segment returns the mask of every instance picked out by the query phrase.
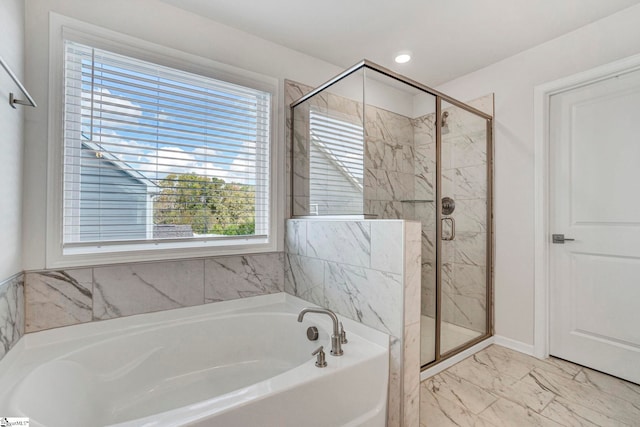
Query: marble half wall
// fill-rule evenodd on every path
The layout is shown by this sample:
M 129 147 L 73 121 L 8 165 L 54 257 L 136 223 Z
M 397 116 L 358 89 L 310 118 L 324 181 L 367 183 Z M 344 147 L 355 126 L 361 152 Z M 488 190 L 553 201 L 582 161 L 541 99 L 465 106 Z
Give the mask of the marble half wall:
M 24 288 L 24 277 L 22 272 L 11 277 L 0 283 L 0 359 L 2 359 L 24 334 L 25 330 Z
M 24 282 L 25 308 L 25 332 L 29 333 L 52 328 L 131 315 L 280 292 L 284 290 L 284 268 L 283 253 L 267 253 L 251 255 L 215 257 L 209 258 L 102 266 L 87 268 L 26 272 Z
M 287 220 L 285 250 L 285 291 L 313 303 L 327 308 L 390 335 L 390 363 L 388 415 L 388 426 L 417 425 L 418 415 L 420 362 L 419 355 L 420 293 L 420 223 L 401 220 L 362 220 L 294 219 Z

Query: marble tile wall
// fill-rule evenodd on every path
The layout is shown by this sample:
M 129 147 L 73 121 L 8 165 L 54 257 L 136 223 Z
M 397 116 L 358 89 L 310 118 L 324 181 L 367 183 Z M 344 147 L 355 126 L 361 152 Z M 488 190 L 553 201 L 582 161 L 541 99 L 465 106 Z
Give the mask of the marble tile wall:
M 329 308 L 339 313 L 390 335 L 390 371 L 388 421 L 388 426 L 413 425 L 419 414 L 419 360 L 420 224 L 416 222 L 393 220 L 384 221 L 374 220 L 348 221 L 315 219 L 311 220 L 288 220 L 286 227 L 285 262 L 285 291 L 315 304 Z
M 414 199 L 415 184 L 414 173 L 414 134 L 411 121 L 408 117 L 368 105 L 365 108 L 365 176 L 364 193 L 365 213 L 372 215 L 379 219 L 414 219 L 414 204 L 406 201 Z
M 131 315 L 203 304 L 284 291 L 284 262 L 282 253 L 263 254 L 129 264 L 62 270 L 51 270 L 25 273 L 24 285 L 25 291 L 25 329 L 27 333 L 58 327 Z
M 2 359 L 6 354 L 18 341 L 23 335 L 25 331 L 24 289 L 24 278 L 22 272 L 11 277 L 0 283 L 0 359 Z

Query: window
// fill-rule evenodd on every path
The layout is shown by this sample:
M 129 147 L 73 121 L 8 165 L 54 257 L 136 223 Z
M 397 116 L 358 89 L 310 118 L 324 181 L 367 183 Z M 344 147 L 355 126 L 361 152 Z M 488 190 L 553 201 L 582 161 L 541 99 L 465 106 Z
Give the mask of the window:
M 69 40 L 64 40 L 64 151 L 63 160 L 62 253 L 87 253 L 104 251 L 108 247 L 128 250 L 188 246 L 207 244 L 220 246 L 269 241 L 270 227 L 270 148 L 272 93 L 172 68 Z
M 310 145 L 310 215 L 347 215 L 363 213 L 364 154 L 363 147 L 363 124 L 353 123 L 354 119 L 334 113 L 330 115 L 312 107 L 309 113 Z

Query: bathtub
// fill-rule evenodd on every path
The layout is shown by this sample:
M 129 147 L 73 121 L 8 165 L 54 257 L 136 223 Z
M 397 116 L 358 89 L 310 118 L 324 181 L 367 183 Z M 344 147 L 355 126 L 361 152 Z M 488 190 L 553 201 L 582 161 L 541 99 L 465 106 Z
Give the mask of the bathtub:
M 303 323 L 297 323 L 297 313 L 309 303 L 286 294 L 281 293 L 66 327 L 26 335 L 0 362 L 0 416 L 29 417 L 32 426 L 116 426 L 120 427 L 161 426 L 385 426 L 388 373 L 388 336 L 342 317 L 349 343 L 343 345 L 344 356 L 330 356 L 330 319 L 326 315 L 307 314 Z M 324 344 L 328 367 L 317 368 L 311 352 Z M 305 330 L 314 324 L 321 332 L 317 341 L 308 341 Z

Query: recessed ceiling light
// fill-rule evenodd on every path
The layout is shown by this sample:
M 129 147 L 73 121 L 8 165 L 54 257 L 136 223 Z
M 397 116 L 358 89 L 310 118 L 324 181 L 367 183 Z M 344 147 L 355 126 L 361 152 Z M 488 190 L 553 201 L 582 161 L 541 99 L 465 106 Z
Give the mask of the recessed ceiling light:
M 408 52 L 401 52 L 403 53 L 399 53 L 395 58 L 395 62 L 401 64 L 409 62 L 411 59 L 411 54 Z

